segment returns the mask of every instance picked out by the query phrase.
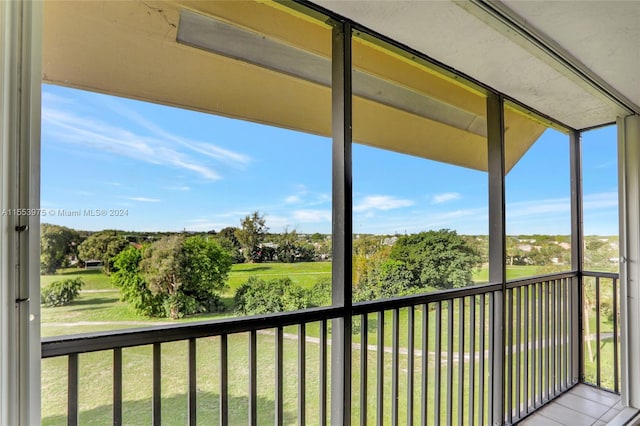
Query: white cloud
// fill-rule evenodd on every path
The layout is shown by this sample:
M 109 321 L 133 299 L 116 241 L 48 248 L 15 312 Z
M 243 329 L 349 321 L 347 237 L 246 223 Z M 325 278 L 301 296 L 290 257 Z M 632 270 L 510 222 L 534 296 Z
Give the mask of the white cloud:
M 291 195 L 285 198 L 285 203 L 289 204 L 298 203 L 302 200 L 301 199 L 300 196 L 296 195 Z
M 456 200 L 461 198 L 461 194 L 456 192 L 450 192 L 446 193 L 443 193 L 434 195 L 432 198 L 432 204 L 439 204 L 444 203 L 450 201 Z
M 618 197 L 618 193 L 614 191 L 610 192 L 588 194 L 585 194 L 583 198 L 584 210 L 591 210 L 611 208 L 617 208 L 619 200 Z
M 330 210 L 298 210 L 293 212 L 293 216 L 296 221 L 301 222 L 313 222 L 311 223 L 320 222 L 332 221 L 332 214 Z
M 252 159 L 244 154 L 222 148 L 210 143 L 187 139 L 170 133 L 114 100 L 106 100 L 99 106 L 106 106 L 121 115 L 124 119 L 137 124 L 147 130 L 149 134 L 138 133 L 93 117 L 81 115 L 70 111 L 72 107 L 67 106 L 63 109 L 56 108 L 54 105 L 73 102 L 56 95 L 48 94 L 43 96 L 42 121 L 46 130 L 63 142 L 81 146 L 83 149 L 91 148 L 148 163 L 188 170 L 208 180 L 217 180 L 222 177 L 209 163 L 213 160 L 237 167 L 245 167 Z
M 163 200 L 153 198 L 143 197 L 127 197 L 128 200 L 140 202 L 153 203 L 160 202 Z
M 192 189 L 188 186 L 184 185 L 185 186 L 171 186 L 166 188 L 166 189 L 174 191 L 189 191 Z
M 399 199 L 391 196 L 379 195 L 365 197 L 361 202 L 353 207 L 353 211 L 358 212 L 363 212 L 369 210 L 383 210 L 383 211 L 407 207 L 414 205 L 413 200 Z

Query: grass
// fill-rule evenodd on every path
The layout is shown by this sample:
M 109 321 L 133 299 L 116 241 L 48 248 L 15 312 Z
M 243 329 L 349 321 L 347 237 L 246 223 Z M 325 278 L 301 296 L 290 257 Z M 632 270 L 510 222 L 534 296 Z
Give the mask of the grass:
M 81 276 L 87 284 L 80 296 L 73 304 L 65 307 L 42 309 L 42 333 L 46 336 L 141 326 L 158 322 L 140 316 L 119 300 L 118 289 L 111 287 L 108 278 L 97 271 L 72 271 L 42 278 L 43 283 L 70 276 Z M 111 424 L 111 382 L 112 356 L 110 352 L 80 355 L 80 391 L 81 423 L 96 424 Z M 126 424 L 149 424 L 151 417 L 151 347 L 137 347 L 123 350 L 124 362 L 124 415 Z M 162 376 L 163 424 L 185 424 L 187 400 L 186 365 L 187 361 L 186 342 L 162 344 Z M 219 338 L 198 339 L 198 419 L 202 424 L 216 423 L 219 407 Z M 246 333 L 229 336 L 229 394 L 231 424 L 246 424 L 248 405 L 248 338 Z M 330 276 L 331 263 L 315 264 L 283 264 L 235 265 L 230 276 L 230 289 L 235 287 L 251 276 L 268 279 L 288 275 L 299 285 L 309 287 L 320 276 Z M 66 423 L 66 358 L 42 360 L 43 424 L 57 425 Z M 275 347 L 273 334 L 258 333 L 258 424 L 272 424 L 274 416 Z M 284 344 L 285 424 L 296 424 L 298 384 L 297 340 L 286 337 Z M 318 343 L 306 342 L 306 362 L 307 424 L 318 424 L 319 348 Z M 459 330 L 465 330 L 464 343 L 466 352 L 470 351 L 470 306 L 467 298 L 465 305 L 465 316 L 460 320 L 460 302 L 453 303 L 452 313 L 453 327 L 451 352 L 458 353 Z M 367 404 L 370 421 L 375 420 L 377 352 L 369 350 L 367 361 Z M 399 358 L 399 414 L 401 423 L 406 423 L 408 355 L 400 353 Z M 391 353 L 384 353 L 384 423 L 390 423 L 391 371 Z M 360 350 L 353 349 L 353 413 L 359 413 L 360 375 Z M 409 340 L 407 328 L 409 309 L 399 310 L 399 347 L 407 348 Z M 602 375 L 605 381 L 612 376 L 611 357 L 612 345 L 606 343 L 602 350 Z M 435 335 L 436 311 L 429 310 L 427 349 L 434 354 L 436 342 Z M 431 355 L 428 367 L 429 392 L 427 406 L 434 407 L 435 357 Z M 369 345 L 375 345 L 379 330 L 378 315 L 370 315 L 366 328 Z M 448 351 L 448 301 L 442 304 L 442 352 Z M 457 419 L 458 366 L 454 361 L 452 369 L 453 421 Z M 424 318 L 422 309 L 415 309 L 415 348 L 422 349 L 421 330 Z M 415 356 L 415 406 L 420 407 L 418 396 L 422 378 L 421 357 Z M 385 312 L 384 346 L 392 347 L 392 312 Z M 478 351 L 480 332 L 488 333 L 489 322 L 474 327 L 475 347 Z M 319 336 L 319 323 L 313 323 L 306 326 L 306 336 Z M 517 267 L 511 270 L 522 276 L 535 274 L 530 267 Z M 586 377 L 595 379 L 595 363 L 586 362 Z M 217 314 L 180 320 L 184 322 L 221 317 Z M 359 344 L 362 335 L 357 326 L 352 341 Z M 467 384 L 470 372 L 468 361 L 462 376 Z M 441 371 L 445 386 L 448 369 L 445 361 Z M 468 401 L 468 384 L 461 389 L 464 401 Z M 441 399 L 443 413 L 447 412 L 444 393 Z M 295 334 L 298 327 L 289 327 L 284 332 Z M 476 360 L 475 382 L 478 387 L 479 373 Z M 590 324 L 595 331 L 595 318 L 589 316 Z M 474 400 L 476 414 L 480 401 Z M 487 395 L 482 391 L 476 389 L 476 394 Z M 82 325 L 69 326 L 71 321 Z M 418 420 L 418 409 L 413 415 Z

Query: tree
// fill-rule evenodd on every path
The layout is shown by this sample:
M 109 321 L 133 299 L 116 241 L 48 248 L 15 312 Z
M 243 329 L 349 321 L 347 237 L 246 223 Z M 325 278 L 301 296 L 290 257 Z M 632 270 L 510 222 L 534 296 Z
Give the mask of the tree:
M 123 250 L 129 246 L 129 242 L 122 236 L 118 235 L 116 231 L 112 230 L 104 230 L 91 235 L 79 246 L 78 251 L 79 256 L 83 261 L 92 260 L 99 260 L 103 263 L 106 273 L 109 274 L 113 265 L 114 258 Z
M 255 314 L 260 314 L 298 310 L 303 309 L 307 307 L 307 293 L 301 288 L 295 285 L 289 277 L 275 279 L 267 281 L 254 277 L 250 277 L 247 282 L 243 283 L 237 290 L 234 299 L 235 306 L 237 312 L 244 315 Z
M 235 235 L 240 245 L 241 245 L 243 254 L 247 262 L 252 263 L 261 262 L 260 247 L 269 228 L 266 226 L 265 222 L 264 215 L 260 215 L 258 211 L 256 211 L 244 218 L 241 222 L 241 228 L 235 230 Z
M 67 265 L 71 257 L 77 255 L 77 246 L 80 242 L 80 237 L 77 231 L 63 226 L 48 224 L 42 224 L 41 229 L 41 253 L 40 258 L 42 274 L 53 274 L 59 268 Z
M 276 250 L 277 258 L 280 262 L 287 263 L 313 261 L 315 256 L 315 251 L 314 247 L 301 241 L 296 230 L 289 231 L 286 228 L 284 232 L 278 239 L 278 245 Z
M 478 252 L 468 245 L 465 239 L 452 230 L 443 229 L 438 231 L 431 231 L 402 236 L 397 240 L 390 252 L 391 259 L 403 262 L 408 270 L 412 275 L 414 284 L 423 287 L 454 288 L 467 286 L 472 283 L 472 274 L 473 268 L 480 266 L 482 259 Z
M 110 282 L 121 289 L 121 297 L 123 301 L 130 303 L 135 310 L 142 315 L 154 317 L 162 316 L 164 312 L 162 295 L 152 293 L 148 287 L 139 269 L 139 265 L 145 248 L 139 249 L 133 246 L 130 246 L 119 253 L 114 260 L 113 271 Z
M 182 235 L 175 235 L 161 239 L 145 249 L 139 264 L 140 273 L 152 295 L 157 295 L 162 299 L 165 315 L 173 319 L 192 314 L 215 311 L 221 308 L 219 293 L 224 287 L 232 262 L 231 256 L 212 238 L 197 236 L 186 238 Z

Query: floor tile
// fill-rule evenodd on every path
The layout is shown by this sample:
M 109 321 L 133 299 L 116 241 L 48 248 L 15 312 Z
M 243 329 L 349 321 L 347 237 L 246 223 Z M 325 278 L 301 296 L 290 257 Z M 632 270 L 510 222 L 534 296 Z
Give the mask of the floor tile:
M 598 419 L 607 422 L 611 421 L 611 420 L 619 414 L 621 410 L 619 410 L 615 408 L 611 408 L 603 415 Z
M 564 425 L 579 426 L 591 426 L 597 419 L 559 404 L 551 403 L 540 410 L 540 414 Z
M 606 405 L 610 407 L 614 405 L 620 401 L 620 396 L 606 391 L 593 388 L 587 385 L 577 385 L 569 391 L 570 394 L 574 394 L 593 401 Z
M 562 405 L 577 412 L 585 414 L 598 420 L 602 416 L 609 410 L 610 406 L 601 404 L 597 402 L 572 394 L 567 393 L 556 400 L 555 403 Z
M 561 423 L 555 421 L 536 412 L 518 425 L 531 426 L 566 426 Z

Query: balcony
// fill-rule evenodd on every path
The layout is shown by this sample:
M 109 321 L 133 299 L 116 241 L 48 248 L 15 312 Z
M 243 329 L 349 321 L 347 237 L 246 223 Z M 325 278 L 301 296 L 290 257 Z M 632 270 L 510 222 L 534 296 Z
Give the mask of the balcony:
M 278 424 L 330 424 L 332 409 L 343 408 L 350 412 L 352 424 L 518 424 L 567 424 L 567 412 L 575 424 L 622 424 L 636 412 L 620 408 L 618 274 L 590 272 L 571 272 L 510 281 L 505 285 L 485 285 L 399 298 L 354 304 L 350 313 L 338 306 L 280 314 L 49 338 L 42 343 L 43 373 L 54 375 L 57 389 L 66 389 L 62 395 L 43 395 L 43 401 L 57 398 L 67 405 L 66 419 L 42 413 L 44 422 L 119 424 Z M 351 322 L 351 339 L 341 339 L 340 319 L 349 314 Z M 126 393 L 134 384 L 149 396 L 143 400 L 130 400 Z M 330 381 L 351 383 L 351 395 L 343 395 Z M 185 391 L 180 394 L 167 395 L 162 388 L 170 382 Z M 338 365 L 332 356 L 344 350 L 346 365 Z M 54 368 L 65 371 L 66 375 L 56 376 Z M 344 342 L 352 340 L 351 349 L 344 348 Z

